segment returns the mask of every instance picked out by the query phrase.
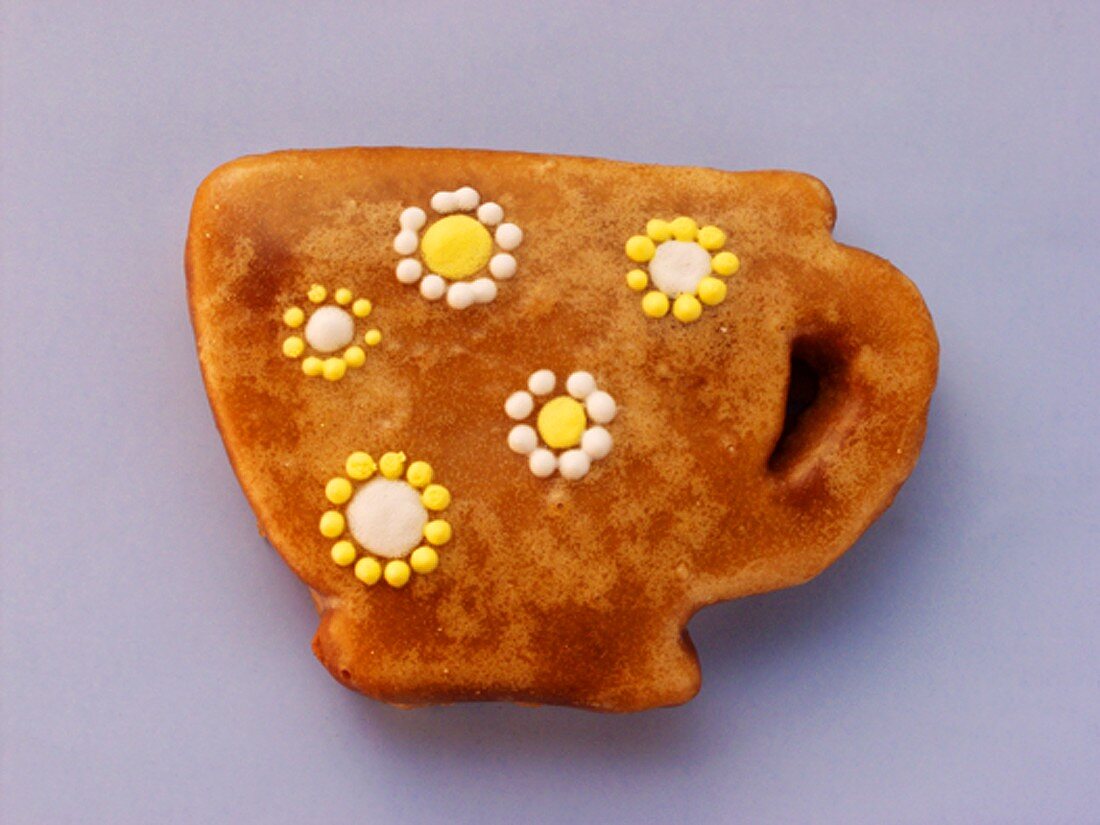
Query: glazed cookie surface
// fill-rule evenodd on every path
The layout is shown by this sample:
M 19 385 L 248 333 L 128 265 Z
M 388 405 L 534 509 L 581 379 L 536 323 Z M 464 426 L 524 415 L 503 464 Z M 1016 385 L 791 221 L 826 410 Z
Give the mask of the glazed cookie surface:
M 403 705 L 475 700 L 515 700 L 627 711 L 685 702 L 700 688 L 699 666 L 684 625 L 705 604 L 805 582 L 833 562 L 890 503 L 917 460 L 936 377 L 938 346 L 928 311 L 914 285 L 886 260 L 833 241 L 834 205 L 823 183 L 790 171 L 738 173 L 553 156 L 461 150 L 342 149 L 249 156 L 220 167 L 203 182 L 193 204 L 186 256 L 190 305 L 203 377 L 226 449 L 264 534 L 313 593 L 321 614 L 313 651 L 338 680 L 370 696 Z

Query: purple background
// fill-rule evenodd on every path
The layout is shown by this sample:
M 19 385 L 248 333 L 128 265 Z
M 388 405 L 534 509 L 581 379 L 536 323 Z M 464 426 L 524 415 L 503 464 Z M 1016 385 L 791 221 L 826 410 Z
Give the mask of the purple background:
M 516 3 L 372 3 L 350 12 L 340 3 L 2 3 L 2 217 L 0 625 L 0 821 L 6 824 L 79 822 L 462 822 L 557 821 L 1078 823 L 1100 821 L 1100 540 L 1097 407 L 1100 16 L 1097 4 L 809 4 L 612 6 L 587 0 L 537 12 Z M 491 705 L 401 711 L 358 697 L 334 683 L 308 652 L 316 618 L 304 589 L 259 538 L 211 420 L 192 349 L 180 256 L 193 187 L 217 164 L 247 152 L 351 144 L 485 146 L 733 168 L 788 167 L 818 174 L 839 202 L 837 238 L 887 256 L 919 283 L 943 340 L 942 372 L 922 461 L 895 505 L 837 565 L 806 587 L 705 609 L 690 625 L 704 665 L 703 693 L 686 707 L 625 717 Z

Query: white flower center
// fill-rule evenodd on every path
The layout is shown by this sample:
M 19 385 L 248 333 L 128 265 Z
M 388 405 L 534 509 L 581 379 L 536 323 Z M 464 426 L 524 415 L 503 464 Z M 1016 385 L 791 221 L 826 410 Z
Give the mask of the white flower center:
M 362 486 L 355 494 L 346 509 L 348 528 L 358 543 L 376 555 L 387 558 L 400 558 L 405 556 L 420 543 L 423 529 L 428 520 L 428 514 L 421 502 L 418 491 L 403 481 L 375 478 Z
M 318 352 L 327 353 L 335 351 L 349 344 L 354 336 L 354 321 L 350 314 L 341 308 L 333 306 L 325 306 L 314 311 L 306 324 L 305 337 L 310 346 Z
M 711 273 L 711 258 L 709 253 L 697 243 L 680 241 L 666 241 L 659 245 L 653 258 L 649 264 L 649 272 L 655 286 L 665 294 L 674 297 L 684 293 L 693 294 L 701 280 Z

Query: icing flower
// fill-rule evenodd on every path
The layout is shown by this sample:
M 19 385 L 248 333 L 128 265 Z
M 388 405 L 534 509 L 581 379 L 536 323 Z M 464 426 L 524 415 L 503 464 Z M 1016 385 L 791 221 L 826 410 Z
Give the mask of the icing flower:
M 355 576 L 366 585 L 374 585 L 383 578 L 393 588 L 405 587 L 413 574 L 429 574 L 439 565 L 438 549 L 452 538 L 452 525 L 438 515 L 450 505 L 451 495 L 447 488 L 433 481 L 434 470 L 426 461 L 414 461 L 406 466 L 406 455 L 401 452 L 386 452 L 376 463 L 369 453 L 357 451 L 350 454 L 345 463 L 345 473 L 332 478 L 326 483 L 324 493 L 330 507 L 321 516 L 319 527 L 324 538 L 335 540 L 331 548 L 331 557 L 338 566 L 352 568 Z
M 626 255 L 633 261 L 648 268 L 635 268 L 626 275 L 628 287 L 639 292 L 646 291 L 642 299 L 642 311 L 651 318 L 662 318 L 671 310 L 674 317 L 685 324 L 699 319 L 704 306 L 716 306 L 726 298 L 727 288 L 723 278 L 735 274 L 740 268 L 740 260 L 731 252 L 722 250 L 727 240 L 725 233 L 717 227 L 710 225 L 700 228 L 692 218 L 680 216 L 671 221 L 652 219 L 646 224 L 646 234 L 631 237 L 625 244 Z
M 536 477 L 547 478 L 557 470 L 567 480 L 579 480 L 589 472 L 592 462 L 605 457 L 611 451 L 612 436 L 602 425 L 610 423 L 617 413 L 617 406 L 611 395 L 598 389 L 592 374 L 585 372 L 573 372 L 566 381 L 566 393 L 547 398 L 555 391 L 556 377 L 550 370 L 542 369 L 530 374 L 527 391 L 516 391 L 505 401 L 505 412 L 513 420 L 522 421 L 531 417 L 538 403 L 539 408 L 534 427 L 525 423 L 515 424 L 508 436 L 508 445 L 516 453 L 528 456 L 529 468 Z
M 330 381 L 337 381 L 344 377 L 348 368 L 357 368 L 365 364 L 365 351 L 356 342 L 358 321 L 369 316 L 373 308 L 371 302 L 364 298 L 356 299 L 350 289 L 338 288 L 332 294 L 332 303 L 326 303 L 330 295 L 324 286 L 315 283 L 308 291 L 306 309 L 292 305 L 283 314 L 283 324 L 295 332 L 282 341 L 282 351 L 285 356 L 294 359 L 302 358 L 301 367 L 306 376 L 321 376 Z M 381 340 L 381 331 L 371 328 L 364 333 L 361 340 L 368 346 L 376 346 Z
M 513 252 L 523 240 L 523 232 L 516 224 L 504 221 L 504 212 L 499 204 L 492 202 L 481 203 L 479 193 L 471 187 L 465 186 L 454 191 L 438 191 L 430 199 L 430 210 L 442 216 L 428 224 L 427 212 L 415 205 L 402 210 L 399 219 L 400 229 L 393 242 L 394 250 L 404 257 L 397 264 L 396 275 L 399 282 L 410 285 L 418 283 L 421 295 L 432 302 L 445 296 L 448 305 L 456 309 L 464 309 L 476 303 L 491 303 L 497 295 L 497 282 L 513 278 L 517 267 Z

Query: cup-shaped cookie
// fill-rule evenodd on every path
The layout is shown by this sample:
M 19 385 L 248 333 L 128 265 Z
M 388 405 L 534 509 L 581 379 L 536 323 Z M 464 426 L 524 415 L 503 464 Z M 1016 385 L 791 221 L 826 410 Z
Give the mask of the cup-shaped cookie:
M 280 153 L 237 160 L 212 173 L 196 193 L 187 247 L 189 297 L 203 375 L 225 447 L 264 534 L 313 593 L 322 616 L 313 649 L 335 678 L 368 695 L 401 704 L 500 699 L 630 711 L 685 701 L 699 688 L 699 666 L 684 627 L 705 604 L 805 582 L 833 562 L 890 503 L 917 460 L 937 367 L 937 339 L 927 310 L 915 286 L 886 260 L 833 241 L 834 203 L 822 182 L 790 172 L 733 173 L 538 155 L 445 150 L 347 149 Z

